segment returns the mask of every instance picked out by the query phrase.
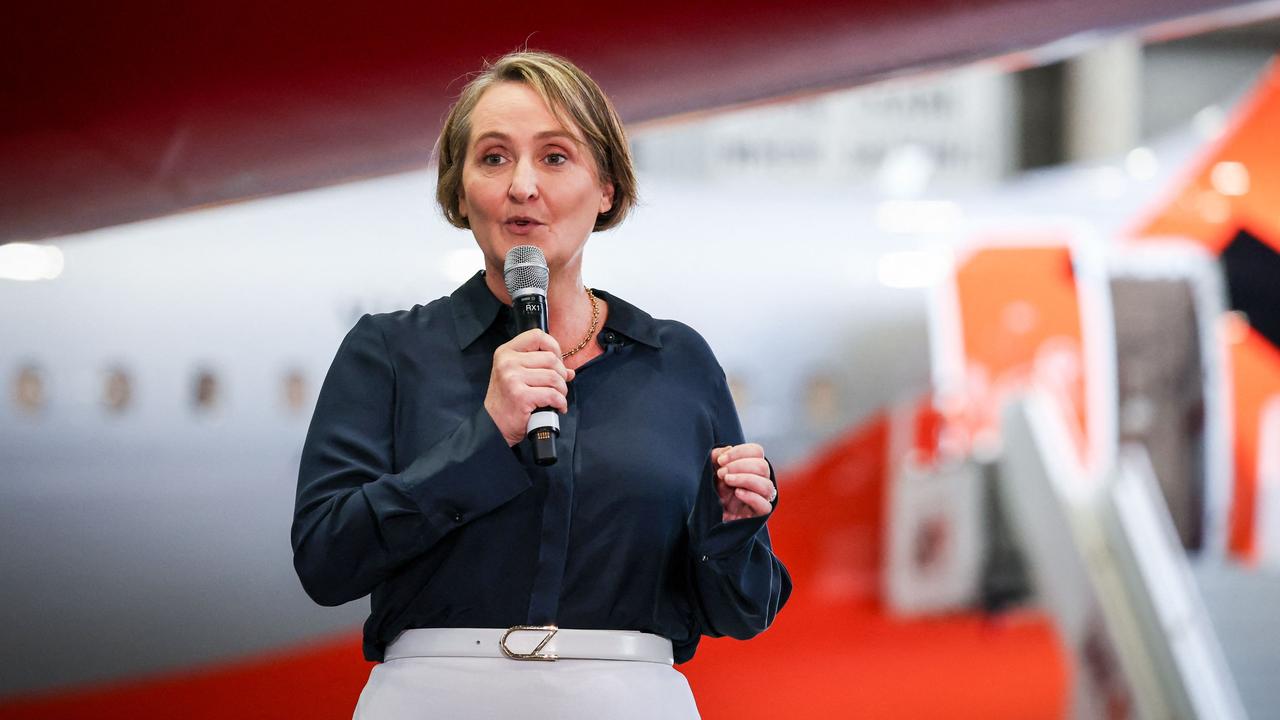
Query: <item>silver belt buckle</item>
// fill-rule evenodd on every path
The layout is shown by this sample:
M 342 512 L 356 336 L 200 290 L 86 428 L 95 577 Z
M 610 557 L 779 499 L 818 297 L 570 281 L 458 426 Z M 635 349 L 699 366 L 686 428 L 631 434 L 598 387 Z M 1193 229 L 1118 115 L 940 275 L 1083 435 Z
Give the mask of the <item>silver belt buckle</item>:
M 555 635 L 559 628 L 555 625 L 544 625 L 542 626 L 514 626 L 507 629 L 500 639 L 499 644 L 501 650 L 506 657 L 516 660 L 554 661 L 558 659 L 557 655 L 550 653 L 543 653 L 542 650 Z M 514 632 L 543 632 L 547 633 L 546 637 L 531 651 L 527 653 L 516 652 L 507 646 L 507 640 Z

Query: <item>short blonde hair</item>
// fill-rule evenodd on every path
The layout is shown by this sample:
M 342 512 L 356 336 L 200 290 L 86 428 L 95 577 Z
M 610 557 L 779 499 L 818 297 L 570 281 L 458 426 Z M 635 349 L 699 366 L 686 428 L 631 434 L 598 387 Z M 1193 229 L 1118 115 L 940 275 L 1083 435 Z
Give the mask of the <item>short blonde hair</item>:
M 580 131 L 595 161 L 598 179 L 614 187 L 611 208 L 598 215 L 593 229 L 599 231 L 614 227 L 622 221 L 637 200 L 637 185 L 626 133 L 612 104 L 598 86 L 585 72 L 563 57 L 541 51 L 519 51 L 508 54 L 491 64 L 487 63 L 482 71 L 467 83 L 443 124 L 436 147 L 438 174 L 436 198 L 447 221 L 460 229 L 471 226 L 459 209 L 463 167 L 470 138 L 472 112 L 485 91 L 500 81 L 526 84 L 540 96 L 554 115 L 568 128 L 572 122 Z

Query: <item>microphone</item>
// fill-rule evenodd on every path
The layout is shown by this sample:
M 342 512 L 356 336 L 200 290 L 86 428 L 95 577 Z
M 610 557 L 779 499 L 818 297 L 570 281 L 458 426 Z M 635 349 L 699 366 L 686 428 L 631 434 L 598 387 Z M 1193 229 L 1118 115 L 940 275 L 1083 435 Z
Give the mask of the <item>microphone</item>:
M 513 248 L 507 253 L 504 264 L 504 280 L 510 296 L 518 334 L 537 327 L 546 333 L 548 326 L 546 298 L 549 281 L 549 272 L 543 252 L 535 246 L 521 245 Z M 535 464 L 542 466 L 551 465 L 557 461 L 556 440 L 560 430 L 558 413 L 551 407 L 539 407 L 529 417 L 526 436 L 531 442 Z

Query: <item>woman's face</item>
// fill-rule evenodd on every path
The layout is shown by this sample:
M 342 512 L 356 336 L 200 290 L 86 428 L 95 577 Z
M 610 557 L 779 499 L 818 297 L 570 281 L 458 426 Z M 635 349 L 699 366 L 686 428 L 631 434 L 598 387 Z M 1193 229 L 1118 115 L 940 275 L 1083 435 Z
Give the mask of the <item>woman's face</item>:
M 535 91 L 521 83 L 501 82 L 486 90 L 472 111 L 470 143 L 464 160 L 459 210 L 468 221 L 489 268 L 500 269 L 510 247 L 527 244 L 541 248 L 552 271 L 579 264 L 581 252 L 599 214 L 611 208 L 614 187 L 599 180 L 595 162 L 577 127 L 566 127 L 560 123 Z

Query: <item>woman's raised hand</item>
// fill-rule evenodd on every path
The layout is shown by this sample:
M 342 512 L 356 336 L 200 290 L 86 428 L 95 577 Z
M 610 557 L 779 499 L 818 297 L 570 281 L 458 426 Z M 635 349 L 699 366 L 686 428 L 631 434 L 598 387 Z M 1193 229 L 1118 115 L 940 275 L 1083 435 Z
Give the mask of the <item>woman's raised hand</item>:
M 567 383 L 573 379 L 575 371 L 564 367 L 558 342 L 547 333 L 537 329 L 532 329 L 522 333 L 496 349 L 484 406 L 509 445 L 513 446 L 525 438 L 529 416 L 539 407 L 550 407 L 563 414 L 567 412 Z
M 772 502 L 776 497 L 775 487 L 770 478 L 770 470 L 761 445 L 753 443 L 746 443 L 739 445 L 712 449 L 712 459 L 716 472 L 716 488 L 722 507 L 722 522 L 770 514 L 772 508 Z

